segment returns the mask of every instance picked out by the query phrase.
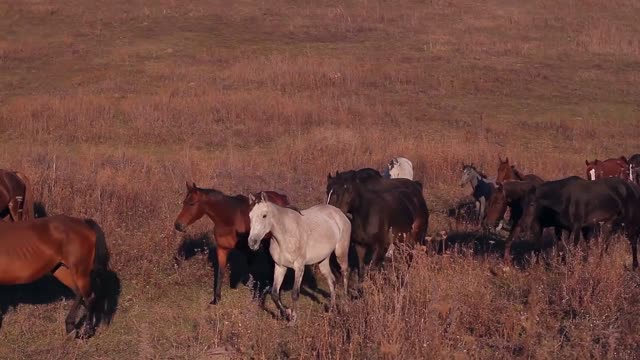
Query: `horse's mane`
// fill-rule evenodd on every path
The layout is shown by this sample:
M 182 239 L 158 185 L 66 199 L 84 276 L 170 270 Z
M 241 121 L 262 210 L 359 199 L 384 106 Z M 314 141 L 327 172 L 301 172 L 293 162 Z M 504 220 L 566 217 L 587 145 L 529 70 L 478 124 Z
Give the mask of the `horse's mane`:
M 515 165 L 511 165 L 511 168 L 514 173 L 518 178 L 523 179 L 524 177 L 524 176 L 520 171 L 516 169 Z
M 225 196 L 225 194 L 223 192 L 216 189 L 210 188 L 200 188 L 196 187 L 195 189 L 199 192 L 204 193 L 204 194 L 209 196 L 212 195 L 216 195 Z
M 268 200 L 264 201 L 264 202 L 268 202 L 272 204 L 280 207 L 289 209 L 297 212 L 298 213 L 302 216 L 304 216 L 299 208 L 295 206 L 291 205 L 282 206 Z M 262 203 L 263 201 L 261 198 L 256 198 L 256 200 L 254 204 Z

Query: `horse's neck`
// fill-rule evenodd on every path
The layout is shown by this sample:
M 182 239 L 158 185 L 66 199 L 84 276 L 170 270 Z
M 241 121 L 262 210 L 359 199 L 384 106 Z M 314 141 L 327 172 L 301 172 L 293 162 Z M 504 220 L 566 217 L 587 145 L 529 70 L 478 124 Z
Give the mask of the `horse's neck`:
M 211 194 L 206 197 L 205 204 L 205 212 L 215 224 L 222 222 L 227 218 L 224 213 L 226 211 L 234 211 L 231 209 L 225 209 L 225 196 L 222 194 Z
M 299 225 L 301 216 L 297 211 L 279 206 L 272 205 L 270 211 L 272 214 L 271 218 L 272 223 L 271 232 L 273 237 L 280 247 L 288 247 L 292 244 L 289 239 L 293 238 L 297 238 L 296 231 L 300 229 Z
M 470 180 L 471 185 L 474 190 L 476 189 L 480 182 L 480 175 L 476 173 Z

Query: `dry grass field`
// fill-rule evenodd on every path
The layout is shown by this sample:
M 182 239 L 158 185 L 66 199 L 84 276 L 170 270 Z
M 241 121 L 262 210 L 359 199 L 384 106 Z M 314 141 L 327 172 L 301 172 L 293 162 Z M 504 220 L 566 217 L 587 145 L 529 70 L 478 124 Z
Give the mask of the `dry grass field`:
M 119 309 L 110 327 L 101 327 L 94 338 L 84 341 L 66 338 L 62 329 L 71 299 L 45 299 L 51 283 L 30 288 L 35 298 L 7 311 L 0 333 L 0 359 L 206 359 L 229 358 L 252 359 L 383 359 L 544 359 L 593 358 L 632 359 L 640 357 L 640 274 L 630 271 L 629 243 L 622 238 L 602 261 L 593 255 L 586 264 L 572 256 L 567 264 L 533 265 L 502 272 L 500 256 L 478 256 L 467 250 L 447 255 L 419 254 L 405 276 L 408 284 L 403 289 L 380 273 L 365 281 L 365 297 L 355 300 L 340 299 L 338 311 L 326 314 L 320 305 L 303 295 L 295 327 L 260 310 L 246 286 L 224 287 L 221 305 L 211 306 L 212 278 L 206 255 L 194 256 L 176 269 L 172 260 L 184 236 L 172 232 L 185 192 L 185 180 L 233 194 L 269 189 L 286 193 L 301 209 L 323 201 L 327 172 L 368 166 L 380 169 L 393 155 L 411 158 L 432 214 L 429 233 L 450 227 L 443 211 L 471 191 L 457 186 L 462 161 L 472 162 L 494 177 L 499 155 L 508 156 L 521 169 L 549 179 L 584 174 L 584 160 L 640 153 L 640 2 L 629 0 L 487 0 L 220 1 L 137 0 L 133 1 L 0 1 L 0 168 L 20 170 L 32 177 L 37 198 L 45 203 L 49 212 L 92 217 L 104 228 L 112 254 L 112 266 L 123 281 Z M 207 219 L 190 227 L 192 237 L 213 227 Z M 282 294 L 286 305 L 290 303 L 289 291 Z

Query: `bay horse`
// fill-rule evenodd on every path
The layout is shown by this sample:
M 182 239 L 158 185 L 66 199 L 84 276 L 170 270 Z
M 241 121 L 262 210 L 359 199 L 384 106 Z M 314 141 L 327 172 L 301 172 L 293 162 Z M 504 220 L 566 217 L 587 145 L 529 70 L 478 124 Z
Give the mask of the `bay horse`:
M 27 176 L 20 172 L 4 170 L 0 169 L 0 219 L 8 217 L 12 221 L 28 220 L 34 218 L 34 206 L 32 190 L 30 181 Z
M 220 191 L 213 189 L 198 188 L 195 183 L 190 184 L 186 182 L 187 192 L 183 202 L 183 206 L 174 223 L 175 229 L 180 232 L 185 232 L 188 226 L 206 215 L 210 218 L 214 225 L 214 234 L 217 259 L 217 264 L 214 268 L 214 294 L 210 304 L 218 304 L 221 299 L 221 288 L 224 278 L 229 254 L 234 248 L 246 253 L 247 239 L 250 229 L 249 213 L 252 206 L 248 197 L 241 195 L 229 196 Z M 265 191 L 268 200 L 283 206 L 291 205 L 287 196 L 273 191 Z
M 602 161 L 596 159 L 592 162 L 585 159 L 587 179 L 590 180 L 595 180 L 607 177 L 618 177 L 626 180 L 630 180 L 630 166 L 625 156 L 621 156 L 618 158 L 612 158 Z
M 319 264 L 319 269 L 326 279 L 330 288 L 331 298 L 329 309 L 333 309 L 335 305 L 335 278 L 331 270 L 330 263 L 331 256 L 334 252 L 342 274 L 345 293 L 348 287 L 348 252 L 351 234 L 351 224 L 348 218 L 338 209 L 330 205 L 322 204 L 313 206 L 307 209 L 299 210 L 280 206 L 270 201 L 268 195 L 262 192 L 257 199 L 251 194 L 251 200 L 255 205 L 249 214 L 250 220 L 250 231 L 248 239 L 249 247 L 253 250 L 257 250 L 266 234 L 270 232 L 273 234 L 269 247 L 269 251 L 275 263 L 275 267 L 273 285 L 271 289 L 271 296 L 283 317 L 292 322 L 296 320 L 295 306 L 300 294 L 301 283 L 306 265 Z M 279 292 L 288 267 L 295 271 L 291 308 L 286 308 L 281 302 Z
M 498 157 L 499 161 L 496 179 L 496 184 L 500 184 L 507 180 L 511 180 L 526 181 L 534 185 L 538 185 L 544 182 L 542 178 L 536 175 L 532 174 L 523 174 L 516 169 L 515 165 L 510 164 L 508 156 L 503 161 L 499 155 Z M 510 214 L 509 217 L 510 229 L 513 229 L 514 224 L 514 220 L 511 214 L 512 206 L 508 206 Z M 519 202 L 519 199 L 511 199 L 510 202 L 516 204 Z M 501 221 L 503 218 L 505 213 L 499 215 Z
M 529 193 L 522 219 L 516 228 L 540 243 L 543 227 L 554 226 L 559 227 L 570 232 L 573 237 L 575 247 L 583 237 L 587 253 L 589 246 L 589 239 L 598 223 L 603 223 L 602 239 L 605 245 L 602 249 L 601 256 L 607 251 L 612 231 L 623 229 L 631 244 L 633 269 L 638 269 L 637 245 L 640 235 L 640 187 L 626 180 L 614 177 L 608 177 L 590 181 L 577 177 L 571 177 L 565 179 L 547 182 Z
M 13 223 L 0 221 L 0 285 L 17 285 L 30 283 L 47 275 L 51 274 L 75 293 L 76 298 L 65 320 L 65 327 L 67 335 L 77 329 L 75 336 L 79 338 L 87 338 L 93 336 L 96 328 L 103 320 L 109 323 L 115 311 L 120 290 L 119 281 L 109 269 L 109 261 L 110 257 L 103 231 L 94 220 L 77 218 L 64 215 L 58 215 L 50 217 Z M 87 315 L 83 324 L 77 324 L 77 314 L 81 304 L 86 309 Z
M 506 180 L 496 185 L 496 190 L 491 197 L 487 209 L 487 213 L 483 223 L 483 227 L 489 229 L 494 229 L 503 218 L 508 208 L 510 209 L 510 220 L 512 224 L 509 234 L 505 241 L 504 258 L 504 262 L 508 265 L 511 261 L 511 247 L 515 229 L 523 215 L 525 203 L 528 193 L 544 182 L 541 180 L 529 179 L 527 180 Z
M 527 181 L 540 182 L 544 180 L 537 175 L 531 174 L 527 174 L 525 175 L 516 169 L 515 165 L 510 164 L 508 156 L 503 161 L 499 156 L 499 163 L 497 172 L 496 183 L 501 183 L 507 180 L 514 180 Z

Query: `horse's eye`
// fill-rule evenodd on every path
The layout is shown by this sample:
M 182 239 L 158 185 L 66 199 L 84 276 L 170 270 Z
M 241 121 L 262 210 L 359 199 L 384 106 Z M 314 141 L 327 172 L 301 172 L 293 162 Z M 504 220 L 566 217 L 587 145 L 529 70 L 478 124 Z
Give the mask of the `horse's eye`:
M 262 217 L 262 218 L 266 218 L 267 216 L 265 213 Z

